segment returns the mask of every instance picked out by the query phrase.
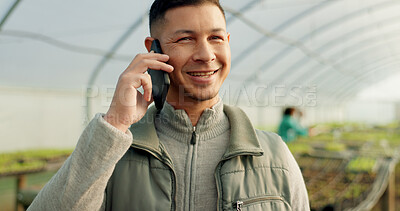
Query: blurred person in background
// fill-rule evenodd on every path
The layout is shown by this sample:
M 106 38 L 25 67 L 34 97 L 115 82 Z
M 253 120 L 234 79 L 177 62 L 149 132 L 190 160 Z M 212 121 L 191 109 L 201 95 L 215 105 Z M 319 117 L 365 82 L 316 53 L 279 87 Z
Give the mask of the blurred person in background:
M 150 37 L 145 38 L 145 45 L 149 53 L 138 54 L 120 75 L 110 107 L 106 114 L 97 114 L 83 132 L 74 151 L 61 168 L 39 193 L 28 210 L 52 211 L 59 210 L 131 210 L 148 211 L 177 210 L 181 211 L 202 210 L 294 210 L 303 211 L 310 210 L 306 187 L 300 170 L 292 154 L 279 136 L 273 133 L 254 129 L 246 114 L 240 108 L 224 105 L 218 93 L 221 86 L 230 71 L 231 59 L 229 41 L 230 35 L 226 30 L 226 22 L 223 10 L 218 0 L 155 0 L 150 9 Z M 148 68 L 169 73 L 171 82 L 164 107 L 157 111 L 154 106 L 148 108 L 151 102 L 152 82 L 150 76 L 146 73 Z M 155 38 L 159 40 L 164 54 L 151 52 L 151 45 Z M 143 87 L 144 93 L 138 91 L 138 87 Z
M 289 107 L 284 110 L 281 122 L 280 123 L 278 129 L 278 133 L 286 143 L 288 143 L 294 141 L 297 137 L 298 136 L 308 136 L 309 132 L 307 128 L 301 126 L 298 119 L 295 117 L 296 109 L 292 107 Z M 303 117 L 302 116 L 302 112 L 299 113 L 299 118 Z

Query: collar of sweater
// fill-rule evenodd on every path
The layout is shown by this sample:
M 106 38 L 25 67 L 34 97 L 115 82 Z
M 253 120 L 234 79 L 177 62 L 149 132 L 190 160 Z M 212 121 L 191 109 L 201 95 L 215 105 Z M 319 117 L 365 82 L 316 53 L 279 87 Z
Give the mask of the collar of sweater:
M 264 151 L 261 147 L 256 132 L 246 114 L 239 108 L 226 105 L 223 105 L 223 112 L 229 120 L 230 142 L 228 147 L 222 159 L 228 159 L 240 155 L 246 155 L 259 156 L 263 155 Z M 165 154 L 165 150 L 161 147 L 159 137 L 158 139 L 155 124 L 156 108 L 152 105 L 143 118 L 138 122 L 132 125 L 129 129 L 132 134 L 133 139 L 132 142 L 132 147 L 147 151 L 148 152 L 162 160 L 165 159 L 170 160 L 169 156 Z
M 179 141 L 185 142 L 189 141 L 192 135 L 194 128 L 187 113 L 182 109 L 174 109 L 171 105 L 166 102 L 158 117 L 155 122 L 155 126 L 156 130 L 166 135 Z M 208 140 L 213 138 L 225 132 L 230 128 L 229 124 L 229 120 L 223 111 L 223 105 L 222 100 L 219 100 L 212 108 L 208 108 L 203 111 L 196 126 L 196 137 L 198 141 Z

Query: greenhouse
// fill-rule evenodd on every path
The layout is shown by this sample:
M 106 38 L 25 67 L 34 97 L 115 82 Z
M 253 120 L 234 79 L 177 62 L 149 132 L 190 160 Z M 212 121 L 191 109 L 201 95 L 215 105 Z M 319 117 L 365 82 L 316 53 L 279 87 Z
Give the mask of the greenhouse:
M 400 0 L 219 0 L 225 12 L 226 30 L 229 34 L 230 60 L 230 71 L 219 90 L 218 96 L 224 104 L 241 108 L 257 129 L 278 133 L 283 115 L 290 107 L 299 127 L 305 130 L 303 134 L 291 137 L 282 136 L 299 166 L 307 189 L 310 210 L 400 210 Z M 108 112 L 121 75 L 137 54 L 146 54 L 145 38 L 150 36 L 149 23 L 149 10 L 154 0 L 129 1 L 125 0 L 109 1 L 100 0 L 68 1 L 32 0 L 1 0 L 0 8 L 0 210 L 25 210 L 43 187 L 57 171 L 74 150 L 82 133 L 96 114 Z M 139 87 L 139 92 L 143 93 L 145 88 Z

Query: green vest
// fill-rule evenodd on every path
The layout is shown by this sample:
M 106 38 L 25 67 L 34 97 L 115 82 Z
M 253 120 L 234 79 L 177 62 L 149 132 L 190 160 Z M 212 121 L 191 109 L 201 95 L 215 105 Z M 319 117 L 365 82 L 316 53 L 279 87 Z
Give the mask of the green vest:
M 284 144 L 276 134 L 255 130 L 244 112 L 238 108 L 224 105 L 224 111 L 229 118 L 231 129 L 231 138 L 229 146 L 215 170 L 215 176 L 218 194 L 218 202 L 216 210 L 258 210 L 262 211 L 275 210 L 291 210 L 291 195 L 289 187 L 289 178 L 288 165 L 286 158 L 290 152 L 284 149 Z M 130 148 L 117 164 L 106 188 L 106 210 L 122 211 L 129 210 L 150 211 L 175 210 L 175 200 L 176 180 L 170 157 L 158 139 L 154 124 L 156 110 L 153 106 L 141 120 L 130 128 L 133 135 L 133 142 Z

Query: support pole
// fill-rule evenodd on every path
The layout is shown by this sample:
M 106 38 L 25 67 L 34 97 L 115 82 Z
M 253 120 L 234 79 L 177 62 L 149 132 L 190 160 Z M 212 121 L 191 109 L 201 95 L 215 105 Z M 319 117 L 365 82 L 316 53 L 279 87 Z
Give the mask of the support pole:
M 395 211 L 395 196 L 396 198 L 395 191 L 395 171 L 393 171 L 389 176 L 388 180 L 388 184 L 387 188 L 384 193 L 382 197 L 381 210 L 391 211 Z
M 19 210 L 18 195 L 20 193 L 21 189 L 25 188 L 26 186 L 26 175 L 22 174 L 23 175 L 18 175 L 17 178 L 16 183 L 15 204 L 15 211 L 18 211 Z

